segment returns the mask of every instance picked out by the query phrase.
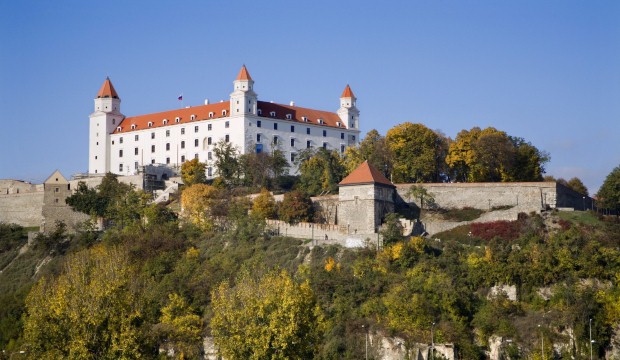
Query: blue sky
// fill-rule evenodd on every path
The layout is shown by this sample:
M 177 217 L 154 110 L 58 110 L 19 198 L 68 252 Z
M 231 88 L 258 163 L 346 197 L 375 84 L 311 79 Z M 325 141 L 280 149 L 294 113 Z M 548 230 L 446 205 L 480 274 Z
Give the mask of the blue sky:
M 453 139 L 461 129 L 492 126 L 524 139 L 552 155 L 546 173 L 563 178 L 580 177 L 594 194 L 612 168 L 620 165 L 620 1 L 609 1 L 359 1 L 94 1 L 2 1 L 0 10 L 0 177 L 42 182 L 56 168 L 67 176 L 88 170 L 88 115 L 93 111 L 93 99 L 106 76 L 110 76 L 122 100 L 121 111 L 128 116 L 172 109 L 180 106 L 176 98 L 182 91 L 185 105 L 199 105 L 208 97 L 212 102 L 228 98 L 234 78 L 242 64 L 246 64 L 254 80 L 259 99 L 335 111 L 344 86 L 349 83 L 358 98 L 362 133 L 374 128 L 384 134 L 394 125 L 408 121 L 441 130 Z

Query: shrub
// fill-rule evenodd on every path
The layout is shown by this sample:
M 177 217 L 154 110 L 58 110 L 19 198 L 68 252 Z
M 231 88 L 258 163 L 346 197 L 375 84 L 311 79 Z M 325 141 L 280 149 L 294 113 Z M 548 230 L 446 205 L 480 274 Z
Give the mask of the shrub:
M 516 221 L 507 221 L 502 220 L 486 223 L 475 223 L 471 224 L 471 229 L 472 235 L 481 238 L 486 241 L 488 241 L 496 237 L 506 240 L 514 240 L 520 236 L 520 224 Z

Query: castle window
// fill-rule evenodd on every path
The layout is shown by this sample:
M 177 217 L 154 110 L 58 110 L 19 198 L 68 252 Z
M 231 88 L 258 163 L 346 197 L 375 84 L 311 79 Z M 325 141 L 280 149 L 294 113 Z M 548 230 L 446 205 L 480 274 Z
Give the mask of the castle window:
M 148 127 L 152 127 L 153 123 L 152 122 L 148 122 Z
M 225 124 L 225 128 L 229 128 L 230 126 L 229 121 L 226 121 Z
M 294 162 L 295 160 L 296 153 L 292 153 L 291 152 L 290 157 L 291 162 Z
M 195 159 L 199 159 L 199 157 L 198 153 L 195 153 L 194 157 Z
M 341 144 L 340 149 L 341 153 L 344 153 L 345 151 L 345 145 Z
M 138 164 L 137 160 L 134 164 L 134 169 L 137 170 L 138 170 L 139 166 L 139 162 Z
M 132 130 L 136 129 L 137 125 L 136 127 L 136 124 L 132 124 L 131 127 Z
M 123 137 L 120 137 L 119 139 L 119 143 L 122 144 L 123 142 Z
M 261 134 L 257 134 L 256 139 L 257 143 L 260 143 L 261 141 Z
M 227 111 L 225 110 L 222 111 L 222 116 L 226 116 L 227 115 Z
M 170 143 L 166 143 L 166 151 L 169 151 L 170 149 Z
M 323 119 L 319 118 L 320 119 L 317 119 L 318 124 L 322 124 L 320 125 L 324 124 L 324 123 Z
M 306 134 L 310 135 L 311 131 L 310 128 L 306 128 Z
M 295 140 L 296 139 L 292 138 L 290 140 L 290 146 L 293 147 L 295 146 Z
M 166 164 L 170 164 L 170 159 L 168 156 L 166 159 Z
M 207 154 L 207 158 L 208 160 L 212 160 L 212 152 L 208 152 Z
M 328 143 L 327 142 L 323 142 L 322 148 L 323 147 L 325 149 L 327 149 Z
M 55 201 L 55 203 L 59 203 L 59 199 L 54 199 Z
M 151 152 L 154 153 L 155 151 L 155 145 L 152 145 L 151 148 Z
M 195 139 L 194 144 L 195 142 L 195 147 L 198 147 L 199 145 L 199 140 L 197 139 Z
M 211 177 L 213 176 L 212 171 L 212 167 L 208 167 L 207 172 L 208 172 L 208 176 Z
M 121 162 L 119 165 L 119 172 L 122 172 L 123 170 L 123 165 Z
M 167 125 L 168 124 L 168 120 L 167 119 L 163 119 L 163 125 Z
M 54 190 L 55 192 L 59 192 L 59 188 L 57 186 Z
M 278 130 L 278 123 L 274 123 L 274 127 L 273 125 L 274 130 Z
M 181 135 L 184 135 L 185 133 L 185 128 L 181 128 Z
M 155 159 L 151 159 L 151 164 L 155 164 Z
M 295 126 L 293 125 L 290 126 L 290 131 L 293 132 L 295 132 Z
M 185 141 L 181 141 L 181 146 L 180 144 L 182 150 L 183 149 L 185 148 Z
M 355 136 L 352 136 L 352 140 L 356 141 L 354 140 L 356 139 Z
M 169 137 L 170 135 L 170 130 L 166 130 L 166 137 Z
M 138 141 L 139 139 L 139 135 L 135 135 L 134 137 L 134 141 Z
M 290 120 L 291 118 L 292 120 L 292 114 L 286 114 L 286 119 Z
M 326 137 L 327 136 L 327 132 L 328 131 L 324 130 L 323 130 L 322 134 L 323 132 L 323 137 Z
M 117 126 L 117 131 L 120 132 L 121 132 L 122 128 L 119 126 L 118 128 Z
M 302 121 L 304 122 L 308 122 L 308 121 L 307 117 L 303 116 L 302 117 Z
M 181 158 L 181 162 L 184 163 L 185 161 L 185 155 L 182 155 Z
M 121 157 L 122 159 L 123 155 L 123 150 L 121 150 L 123 149 L 119 150 L 119 157 Z
M 275 136 L 273 138 L 273 145 L 276 146 L 278 145 L 278 138 L 279 137 Z
M 340 138 L 343 139 L 345 138 L 345 134 L 343 133 L 342 132 Z
M 307 147 L 308 149 L 312 147 L 311 145 L 311 141 L 309 140 L 307 140 Z
M 207 145 L 212 145 L 212 139 L 213 138 L 209 137 L 207 139 Z
M 136 147 L 134 149 L 134 155 L 139 155 L 139 149 L 140 148 Z
M 337 127 L 341 127 L 341 122 L 338 122 L 336 123 Z
M 155 134 L 153 131 L 151 134 L 151 139 L 155 139 Z
M 258 115 L 262 115 L 262 109 L 258 109 L 257 112 Z
M 113 141 L 110 143 L 113 145 L 116 143 Z
M 212 130 L 212 124 L 208 124 L 207 126 L 207 130 L 210 131 Z
M 256 125 L 256 127 L 260 128 L 262 125 L 262 124 L 261 120 L 257 120 Z
M 196 116 L 197 115 L 192 114 L 190 117 L 190 118 L 192 121 L 195 120 Z
M 180 122 L 181 117 L 180 119 L 180 117 L 176 117 L 175 120 L 177 123 Z
M 225 136 L 225 141 L 227 144 L 230 140 L 229 136 L 227 133 Z
M 195 126 L 194 131 L 195 129 L 195 133 L 197 133 L 199 130 L 199 126 Z
M 270 114 L 271 117 L 275 117 L 276 116 L 276 112 L 275 111 L 271 111 Z
M 209 112 L 208 116 L 210 117 L 208 118 L 213 118 L 214 114 L 213 112 Z

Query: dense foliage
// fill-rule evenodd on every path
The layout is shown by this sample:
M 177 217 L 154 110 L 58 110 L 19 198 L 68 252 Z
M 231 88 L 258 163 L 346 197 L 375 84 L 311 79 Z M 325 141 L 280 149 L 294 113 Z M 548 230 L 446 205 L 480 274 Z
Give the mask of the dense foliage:
M 598 199 L 600 202 L 600 207 L 615 210 L 617 214 L 620 213 L 620 165 L 611 171 L 607 176 L 597 194 Z

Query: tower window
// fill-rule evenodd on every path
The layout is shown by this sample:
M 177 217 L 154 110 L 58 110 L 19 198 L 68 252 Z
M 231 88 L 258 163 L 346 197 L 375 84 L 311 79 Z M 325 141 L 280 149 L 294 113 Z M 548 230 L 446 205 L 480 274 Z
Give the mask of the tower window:
M 183 149 L 185 148 L 185 141 L 181 141 L 181 145 L 180 143 L 181 149 Z
M 154 153 L 155 151 L 155 145 L 152 145 L 151 148 L 151 152 Z
M 323 133 L 323 137 L 326 137 L 327 136 L 327 132 L 328 131 L 324 130 L 321 132 Z
M 207 139 L 207 145 L 212 145 L 212 139 L 213 138 L 209 137 Z
M 184 163 L 185 161 L 185 155 L 182 155 L 181 158 L 181 162 Z
M 168 156 L 166 159 L 166 164 L 170 164 L 170 159 Z
M 225 124 L 225 128 L 229 128 L 230 125 L 228 120 L 227 122 L 226 120 Z
M 169 151 L 170 149 L 170 143 L 166 143 L 166 151 Z
M 119 150 L 119 157 L 121 157 L 122 159 L 123 155 L 123 150 L 121 150 L 123 149 Z
M 134 155 L 139 155 L 139 149 L 140 148 L 136 147 L 134 149 Z
M 207 126 L 207 130 L 210 131 L 212 130 L 212 124 L 208 124 Z
M 121 162 L 119 165 L 119 172 L 122 172 L 123 170 L 123 165 Z
M 199 140 L 197 139 L 195 139 L 194 144 L 195 142 L 195 147 L 198 147 L 199 145 Z
M 262 124 L 261 120 L 257 120 L 256 125 L 256 127 L 260 128 L 261 126 L 262 128 Z
M 211 177 L 213 176 L 212 171 L 212 167 L 209 167 L 207 168 L 208 176 Z
M 309 140 L 307 140 L 307 147 L 308 149 L 311 148 L 311 141 Z
M 137 160 L 134 164 L 134 169 L 137 170 L 138 170 L 139 166 L 139 162 L 138 164 Z
M 230 138 L 228 134 L 226 134 L 225 137 L 225 141 L 227 144 L 230 140 Z
M 290 140 L 290 146 L 293 147 L 295 146 L 295 140 L 296 139 L 292 138 Z
M 112 119 L 112 124 L 115 124 L 115 119 Z
M 257 134 L 256 139 L 257 143 L 260 143 L 261 141 L 261 134 Z
M 151 159 L 151 164 L 155 164 L 155 159 Z
M 207 154 L 207 158 L 208 160 L 212 160 L 212 152 L 208 152 Z

